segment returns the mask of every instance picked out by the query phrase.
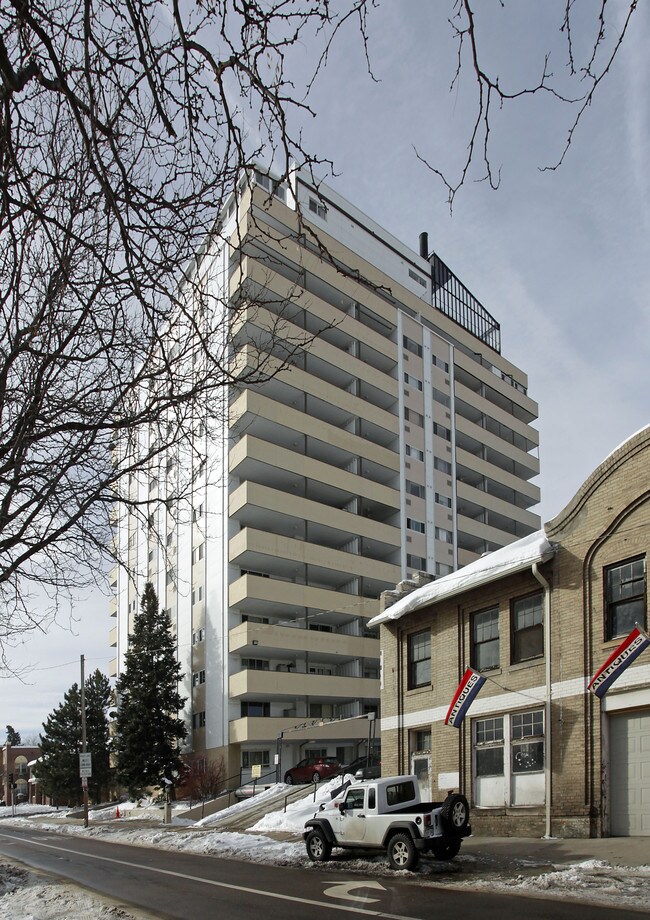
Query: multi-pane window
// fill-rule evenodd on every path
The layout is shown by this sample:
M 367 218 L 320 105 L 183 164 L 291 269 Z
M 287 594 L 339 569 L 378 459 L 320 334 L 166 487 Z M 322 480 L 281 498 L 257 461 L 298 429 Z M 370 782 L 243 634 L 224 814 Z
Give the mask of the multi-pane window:
M 407 528 L 415 532 L 424 534 L 426 530 L 425 523 L 411 518 L 407 518 Z
M 435 502 L 445 507 L 452 508 L 452 501 L 450 497 L 436 492 L 435 495 Z
M 193 714 L 192 719 L 192 728 L 195 729 L 205 727 L 206 721 L 206 715 L 205 711 L 201 711 Z
M 449 363 L 443 359 L 439 357 L 434 354 L 432 357 L 432 361 L 433 365 L 438 367 L 442 369 L 443 371 L 448 373 L 449 369 Z
M 202 628 L 195 629 L 192 634 L 192 644 L 197 644 L 205 640 L 205 627 L 200 627 Z
M 408 351 L 414 354 L 419 357 L 422 357 L 422 346 L 418 343 L 408 337 L 405 334 L 403 337 L 403 347 Z
M 242 668 L 248 669 L 259 670 L 269 670 L 270 664 L 268 660 L 260 659 L 242 658 Z
M 323 220 L 327 220 L 327 213 L 328 209 L 325 204 L 310 196 L 309 201 L 309 210 Z
M 472 638 L 471 661 L 472 667 L 480 671 L 498 667 L 500 662 L 499 647 L 499 611 L 497 607 L 474 613 L 471 622 Z
M 475 805 L 485 807 L 522 806 L 542 804 L 545 798 L 544 777 L 544 716 L 542 709 L 493 716 L 473 722 L 473 796 Z
M 254 751 L 242 751 L 242 768 L 249 768 L 256 765 L 264 767 L 270 767 L 270 752 L 267 750 L 256 750 Z
M 453 571 L 453 566 L 449 564 L 442 563 L 436 562 L 435 567 L 435 574 L 439 577 L 443 577 L 449 574 Z
M 498 776 L 504 774 L 504 717 L 500 717 L 478 720 L 475 724 L 475 776 Z
M 452 466 L 450 462 L 442 459 L 443 458 L 436 457 L 434 460 L 434 468 L 439 471 L 444 473 L 447 475 L 451 475 L 452 470 Z
M 606 639 L 627 635 L 637 624 L 644 628 L 646 621 L 646 586 L 645 557 L 639 557 L 604 569 L 605 571 Z
M 405 407 L 404 414 L 405 421 L 412 423 L 419 427 L 424 427 L 424 418 L 423 414 L 412 409 L 406 408 Z
M 423 387 L 422 381 L 414 376 L 404 372 L 404 381 L 407 385 L 415 388 L 420 391 L 422 391 Z
M 424 686 L 431 683 L 431 635 L 429 629 L 409 635 L 407 641 L 408 669 L 408 689 Z
M 431 730 L 430 729 L 417 729 L 411 732 L 410 737 L 410 754 L 431 752 Z
M 451 433 L 449 429 L 444 426 L 434 422 L 433 426 L 433 430 L 434 434 L 440 437 L 445 440 L 450 441 L 451 439 Z
M 193 688 L 201 684 L 204 684 L 206 679 L 205 670 L 201 670 L 193 673 L 192 678 L 192 682 Z
M 513 774 L 520 773 L 536 772 L 544 770 L 544 731 L 543 710 L 539 710 L 511 714 L 511 761 Z
M 412 570 L 427 572 L 427 559 L 416 555 L 407 553 L 407 567 Z
M 451 531 L 439 527 L 435 527 L 435 537 L 442 542 L 449 543 L 453 543 L 453 535 Z
M 407 444 L 405 447 L 405 452 L 406 456 L 416 459 L 420 461 L 424 461 L 424 451 Z
M 543 626 L 543 596 L 541 592 L 530 596 L 514 600 L 511 605 L 512 647 L 512 663 L 520 662 L 539 657 L 544 654 Z
M 406 492 L 411 495 L 421 498 L 425 498 L 426 494 L 426 490 L 424 486 L 407 480 L 406 483 Z

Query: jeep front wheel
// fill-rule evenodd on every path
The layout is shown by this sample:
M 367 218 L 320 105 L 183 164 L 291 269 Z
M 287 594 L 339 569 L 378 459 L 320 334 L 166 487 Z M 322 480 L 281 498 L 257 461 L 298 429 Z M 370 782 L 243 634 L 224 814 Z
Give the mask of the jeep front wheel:
M 398 833 L 391 838 L 388 845 L 387 852 L 389 862 L 392 868 L 396 870 L 412 870 L 418 865 L 418 853 L 411 837 L 405 833 Z
M 312 861 L 320 862 L 324 862 L 329 860 L 331 854 L 332 846 L 327 840 L 322 830 L 315 828 L 307 835 L 306 842 L 307 854 Z

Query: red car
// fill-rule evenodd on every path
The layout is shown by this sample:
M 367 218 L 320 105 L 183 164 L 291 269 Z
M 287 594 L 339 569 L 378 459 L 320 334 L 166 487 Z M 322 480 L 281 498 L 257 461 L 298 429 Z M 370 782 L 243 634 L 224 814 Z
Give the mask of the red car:
M 328 779 L 340 773 L 341 766 L 336 757 L 326 757 L 308 756 L 300 761 L 297 765 L 290 769 L 285 773 L 284 780 L 285 784 L 304 783 L 318 783 L 324 779 Z

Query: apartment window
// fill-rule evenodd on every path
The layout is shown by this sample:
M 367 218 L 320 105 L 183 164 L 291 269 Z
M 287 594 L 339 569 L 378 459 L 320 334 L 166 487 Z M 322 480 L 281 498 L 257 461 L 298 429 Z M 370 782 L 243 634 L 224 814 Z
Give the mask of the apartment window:
M 203 543 L 196 547 L 192 551 L 192 565 L 199 561 L 203 559 L 204 555 L 204 545 Z
M 205 670 L 199 670 L 201 671 L 194 672 L 192 676 L 192 686 L 195 687 L 205 683 L 206 678 L 205 675 Z
M 431 636 L 429 629 L 409 635 L 407 639 L 408 673 L 408 689 L 412 689 L 430 684 L 431 680 Z
M 541 592 L 534 595 L 514 600 L 511 606 L 512 645 L 512 663 L 520 662 L 540 657 L 544 655 L 543 620 L 543 596 Z
M 538 709 L 478 720 L 474 722 L 473 742 L 474 746 L 474 804 L 485 807 L 496 806 L 526 806 L 544 803 L 544 710 Z
M 407 385 L 412 387 L 422 392 L 423 386 L 422 381 L 414 376 L 404 372 L 404 381 Z
M 442 369 L 445 373 L 449 373 L 449 366 L 448 362 L 447 362 L 435 355 L 432 355 L 432 361 L 433 365 L 438 367 Z
M 418 426 L 419 427 L 424 427 L 424 416 L 420 413 L 414 410 L 405 407 L 404 415 L 405 421 L 409 422 Z
M 431 753 L 431 729 L 415 729 L 410 734 L 410 754 L 425 753 Z
M 173 583 L 174 582 L 175 574 L 173 569 L 169 569 L 166 573 L 166 584 L 169 585 Z
M 451 463 L 438 457 L 434 458 L 434 468 L 439 471 L 447 475 L 451 475 L 452 469 Z
M 269 660 L 245 658 L 242 658 L 241 663 L 243 669 L 262 670 L 268 671 L 270 666 Z
M 434 401 L 443 406 L 450 409 L 450 397 L 446 394 L 434 388 L 433 387 L 432 393 Z
M 448 564 L 438 563 L 438 561 L 435 565 L 435 572 L 436 576 L 441 577 L 451 573 L 453 570 L 453 566 Z
M 196 522 L 202 518 L 204 511 L 204 507 L 202 503 L 199 506 L 193 509 L 193 521 Z
M 471 654 L 471 661 L 472 667 L 479 671 L 498 667 L 500 663 L 499 634 L 499 613 L 498 606 L 490 609 L 473 613 L 471 620 L 472 643 Z
M 436 527 L 435 530 L 435 537 L 442 542 L 449 543 L 453 543 L 453 536 L 452 532 L 442 528 Z
M 192 634 L 192 644 L 199 644 L 205 640 L 205 628 L 201 627 L 201 628 L 194 630 Z
M 637 624 L 644 628 L 646 623 L 646 588 L 645 557 L 640 557 L 605 568 L 606 639 L 610 639 L 627 635 Z
M 425 498 L 426 494 L 426 490 L 424 486 L 407 480 L 406 483 L 406 492 L 409 494 L 419 498 Z
M 411 269 L 409 269 L 409 277 L 425 288 L 427 287 L 427 281 Z
M 425 523 L 411 518 L 407 518 L 407 528 L 415 532 L 419 533 L 424 534 L 426 530 Z
M 327 213 L 328 209 L 326 205 L 315 198 L 311 197 L 309 199 L 309 210 L 323 220 L 327 220 Z
M 440 437 L 445 440 L 450 441 L 451 439 L 451 433 L 449 429 L 439 424 L 434 422 L 433 428 L 434 434 Z
M 452 508 L 452 501 L 450 497 L 441 494 L 436 492 L 435 495 L 435 502 L 440 505 L 448 508 Z
M 242 751 L 242 767 L 247 769 L 253 766 L 261 766 L 265 768 L 270 767 L 270 753 L 267 749 L 260 751 Z
M 193 605 L 202 601 L 203 597 L 203 586 L 199 586 L 199 587 L 192 590 L 192 603 Z
M 427 571 L 427 559 L 413 554 L 407 554 L 407 568 L 417 571 Z
M 407 444 L 405 447 L 405 452 L 406 456 L 411 457 L 418 460 L 422 462 L 424 461 L 424 451 L 418 449 Z
M 241 701 L 241 717 L 270 717 L 270 702 L 256 701 Z
M 205 727 L 206 721 L 206 715 L 205 711 L 201 711 L 193 714 L 192 719 L 192 728 L 197 729 Z
M 404 349 L 412 353 L 421 358 L 422 356 L 422 346 L 418 343 L 408 337 L 409 336 L 403 335 L 403 345 Z

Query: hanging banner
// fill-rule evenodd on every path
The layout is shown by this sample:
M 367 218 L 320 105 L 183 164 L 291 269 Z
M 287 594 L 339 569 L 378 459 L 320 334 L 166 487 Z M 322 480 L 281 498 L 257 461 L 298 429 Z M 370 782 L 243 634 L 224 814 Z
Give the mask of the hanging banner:
M 471 668 L 467 668 L 461 682 L 451 703 L 445 719 L 445 724 L 458 728 L 460 727 L 467 711 L 487 679 Z
M 610 656 L 592 679 L 588 687 L 597 697 L 602 699 L 611 686 L 623 672 L 650 644 L 650 638 L 640 627 L 635 627 L 625 640 L 621 644 Z

